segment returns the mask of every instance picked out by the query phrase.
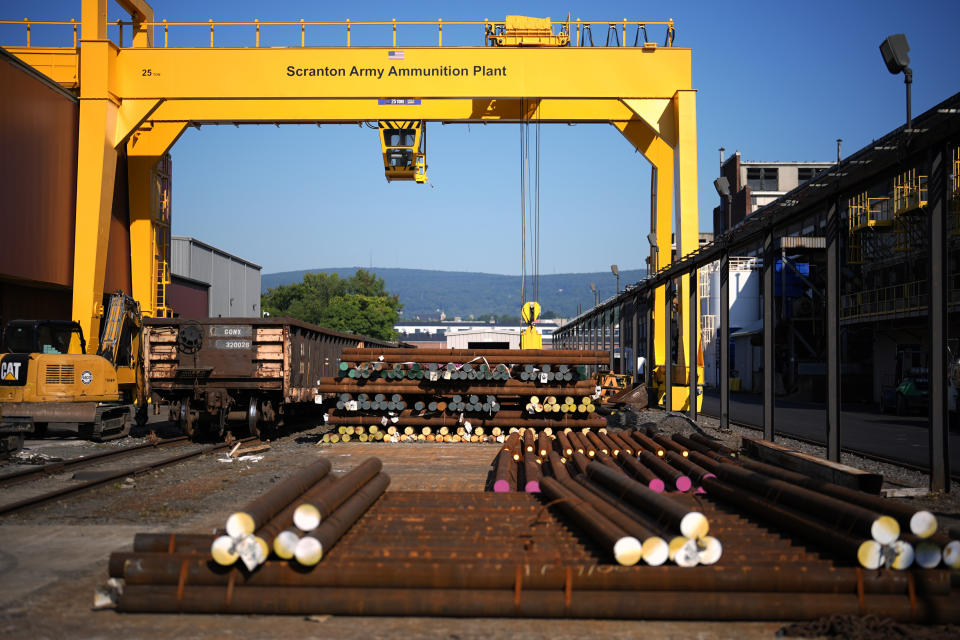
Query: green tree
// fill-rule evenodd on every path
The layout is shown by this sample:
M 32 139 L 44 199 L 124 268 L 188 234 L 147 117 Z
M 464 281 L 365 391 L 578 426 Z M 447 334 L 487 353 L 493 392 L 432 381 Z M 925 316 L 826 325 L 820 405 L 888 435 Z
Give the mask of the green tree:
M 387 293 L 383 279 L 364 269 L 360 269 L 348 279 L 341 279 L 337 274 L 307 273 L 301 282 L 272 288 L 262 296 L 261 309 L 273 316 L 288 316 L 337 331 L 355 333 L 386 340 L 393 340 L 398 336 L 393 328 L 399 317 L 399 312 L 402 307 L 397 296 Z

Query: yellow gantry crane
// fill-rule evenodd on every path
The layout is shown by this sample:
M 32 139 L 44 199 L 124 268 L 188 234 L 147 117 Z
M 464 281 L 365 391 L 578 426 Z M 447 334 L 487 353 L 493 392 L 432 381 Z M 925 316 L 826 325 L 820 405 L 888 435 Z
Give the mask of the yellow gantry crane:
M 7 50 L 62 85 L 80 93 L 73 298 L 73 317 L 91 339 L 88 349 L 95 353 L 100 321 L 112 205 L 115 194 L 129 193 L 132 294 L 148 317 L 165 311 L 158 274 L 165 274 L 163 234 L 169 237 L 169 194 L 164 192 L 164 157 L 188 126 L 210 123 L 380 123 L 380 132 L 414 130 L 413 145 L 381 139 L 386 178 L 425 181 L 426 160 L 420 146 L 425 122 L 606 123 L 615 127 L 653 166 L 651 226 L 663 254 L 651 254 L 651 265 L 668 266 L 673 232 L 679 257 L 698 247 L 696 93 L 692 86 L 692 50 L 673 46 L 673 22 L 552 20 L 512 16 L 503 21 L 249 22 L 250 46 L 216 46 L 217 22 L 156 22 L 152 7 L 143 0 L 117 0 L 131 18 L 121 25 L 127 41 L 119 45 L 107 37 L 107 0 L 82 0 L 77 42 L 65 47 L 10 46 Z M 389 47 L 351 47 L 352 31 L 368 27 L 394 29 Z M 654 292 L 655 362 L 664 365 L 665 294 L 663 287 Z M 273 27 L 299 28 L 300 38 L 287 47 L 259 47 L 260 30 Z M 484 46 L 444 46 L 444 29 L 472 27 L 483 32 Z M 398 30 L 436 26 L 436 46 L 399 45 Z M 170 46 L 170 31 L 208 29 L 210 46 Z M 343 29 L 341 46 L 306 46 L 308 30 L 322 28 L 325 35 L 338 25 Z M 113 189 L 120 152 L 126 155 L 128 189 Z M 663 28 L 668 35 L 662 44 L 647 41 L 647 27 Z M 678 300 L 687 301 L 696 276 L 684 276 Z M 592 46 L 594 28 L 607 28 L 606 46 Z M 686 405 L 685 387 L 676 386 L 673 393 L 675 410 Z M 694 348 L 683 331 L 683 353 Z M 698 309 L 681 309 L 681 317 Z M 403 133 L 394 141 L 409 142 Z

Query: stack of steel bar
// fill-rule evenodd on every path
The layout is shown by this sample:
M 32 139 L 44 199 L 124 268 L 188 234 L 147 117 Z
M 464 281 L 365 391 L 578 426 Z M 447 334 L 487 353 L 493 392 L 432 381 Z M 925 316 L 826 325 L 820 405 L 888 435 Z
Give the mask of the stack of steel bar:
M 127 566 L 154 560 L 162 564 L 176 564 L 196 560 L 221 572 L 235 565 L 250 573 L 273 561 L 294 561 L 295 566 L 306 567 L 316 565 L 354 524 L 384 493 L 390 481 L 389 476 L 381 471 L 382 463 L 376 458 L 369 458 L 338 478 L 330 474 L 331 463 L 323 458 L 295 472 L 292 476 L 227 518 L 223 535 L 159 533 L 136 534 L 133 553 L 115 553 L 110 557 L 111 575 L 123 574 Z
M 940 532 L 935 514 L 888 498 L 856 490 L 741 456 L 733 458 L 727 448 L 702 436 L 697 438 L 675 435 L 661 440 L 674 442 L 676 446 L 689 447 L 689 458 L 675 458 L 677 466 L 700 483 L 705 490 L 717 499 L 728 502 L 753 515 L 832 549 L 868 569 L 888 568 L 906 569 L 915 564 L 922 568 L 933 568 L 942 564 L 953 569 L 960 569 L 960 541 L 948 531 Z
M 595 383 L 586 377 L 586 366 L 605 364 L 610 354 L 605 351 L 402 349 L 344 349 L 337 377 L 318 380 L 318 393 L 330 397 L 333 405 L 327 416 L 329 424 L 338 427 L 362 427 L 367 440 L 402 441 L 405 434 L 408 439 L 423 440 L 445 428 L 464 440 L 477 442 L 496 428 L 506 430 L 512 427 L 546 428 L 581 427 L 601 428 L 606 420 L 596 413 L 592 397 L 598 392 Z M 326 440 L 336 442 L 354 434 L 340 432 Z
M 388 492 L 345 534 L 328 558 L 307 570 L 289 562 L 270 560 L 251 573 L 238 566 L 218 567 L 202 554 L 168 553 L 169 540 L 161 541 L 163 553 L 140 553 L 137 558 L 113 556 L 109 574 L 126 582 L 117 607 L 123 611 L 258 614 L 329 614 L 338 615 L 711 620 L 809 620 L 832 614 L 879 614 L 903 621 L 956 622 L 960 617 L 948 571 L 901 572 L 861 570 L 852 566 L 841 566 L 716 504 L 710 495 L 675 494 L 671 500 L 689 512 L 701 512 L 713 532 L 725 540 L 723 559 L 715 565 L 684 569 L 674 566 L 620 566 L 611 563 L 613 548 L 556 518 L 562 502 L 545 509 L 542 500 L 524 493 Z M 569 493 L 567 503 L 576 504 L 571 489 L 558 480 Z M 604 525 L 609 539 L 617 533 Z

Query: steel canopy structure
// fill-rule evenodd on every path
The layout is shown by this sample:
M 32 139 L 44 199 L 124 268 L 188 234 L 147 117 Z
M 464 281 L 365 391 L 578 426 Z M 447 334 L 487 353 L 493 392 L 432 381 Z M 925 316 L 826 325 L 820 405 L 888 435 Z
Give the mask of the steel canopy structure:
M 599 21 L 616 35 L 616 46 L 592 46 L 591 22 L 547 21 L 547 36 L 529 29 L 510 30 L 512 20 L 498 22 L 247 23 L 256 34 L 253 47 L 215 47 L 215 23 L 155 23 L 151 7 L 141 0 L 118 0 L 132 19 L 119 25 L 132 29 L 131 46 L 119 46 L 107 37 L 107 0 L 83 0 L 79 39 L 74 24 L 74 47 L 7 47 L 10 52 L 63 85 L 78 90 L 80 101 L 73 311 L 95 350 L 100 318 L 117 153 L 125 148 L 128 164 L 132 291 L 146 315 L 165 316 L 166 243 L 170 235 L 169 176 L 158 170 L 162 159 L 188 126 L 209 123 L 353 123 L 385 120 L 479 122 L 611 123 L 653 166 L 651 226 L 660 246 L 669 247 L 674 231 L 678 256 L 693 252 L 698 246 L 696 127 L 696 93 L 692 85 L 692 50 L 673 46 L 673 22 Z M 260 28 L 280 24 L 301 26 L 300 46 L 260 48 Z M 485 31 L 484 47 L 443 46 L 443 29 L 452 25 L 473 25 Z M 351 47 L 352 31 L 368 25 L 393 25 L 391 47 Z M 398 47 L 397 28 L 409 25 L 437 25 L 437 46 Z M 209 28 L 210 47 L 169 47 L 169 31 L 192 26 Z M 307 27 L 342 27 L 346 46 L 305 47 Z M 665 295 L 663 286 L 655 292 L 654 323 L 665 327 Z M 647 41 L 646 26 L 663 25 L 668 33 L 663 47 Z M 696 290 L 695 275 L 683 277 L 681 301 Z M 656 362 L 664 362 L 664 330 L 656 330 Z M 683 317 L 697 317 L 695 297 L 693 307 L 680 309 Z M 675 393 L 674 409 L 686 406 L 685 394 Z M 682 347 L 684 354 L 698 351 L 685 337 Z M 637 30 L 633 46 L 627 46 L 627 30 Z

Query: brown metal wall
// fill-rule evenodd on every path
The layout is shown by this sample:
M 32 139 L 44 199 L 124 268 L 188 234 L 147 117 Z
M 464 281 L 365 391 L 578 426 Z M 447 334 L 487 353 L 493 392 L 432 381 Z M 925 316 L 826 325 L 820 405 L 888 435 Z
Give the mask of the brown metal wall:
M 208 301 L 209 285 L 197 283 L 182 279 L 176 276 L 172 276 L 172 281 L 167 290 L 168 301 L 176 317 L 203 318 L 208 317 Z
M 71 292 L 73 273 L 79 107 L 77 102 L 6 55 L 0 56 L 0 204 L 0 280 L 13 283 L 0 286 L 0 314 L 4 319 L 25 318 L 69 319 L 71 315 Z M 109 294 L 119 290 L 131 294 L 131 283 L 127 165 L 125 153 L 121 152 L 117 162 L 104 293 Z
M 70 287 L 72 280 L 79 104 L 17 66 L 6 57 L 0 57 L 0 198 L 0 275 Z

